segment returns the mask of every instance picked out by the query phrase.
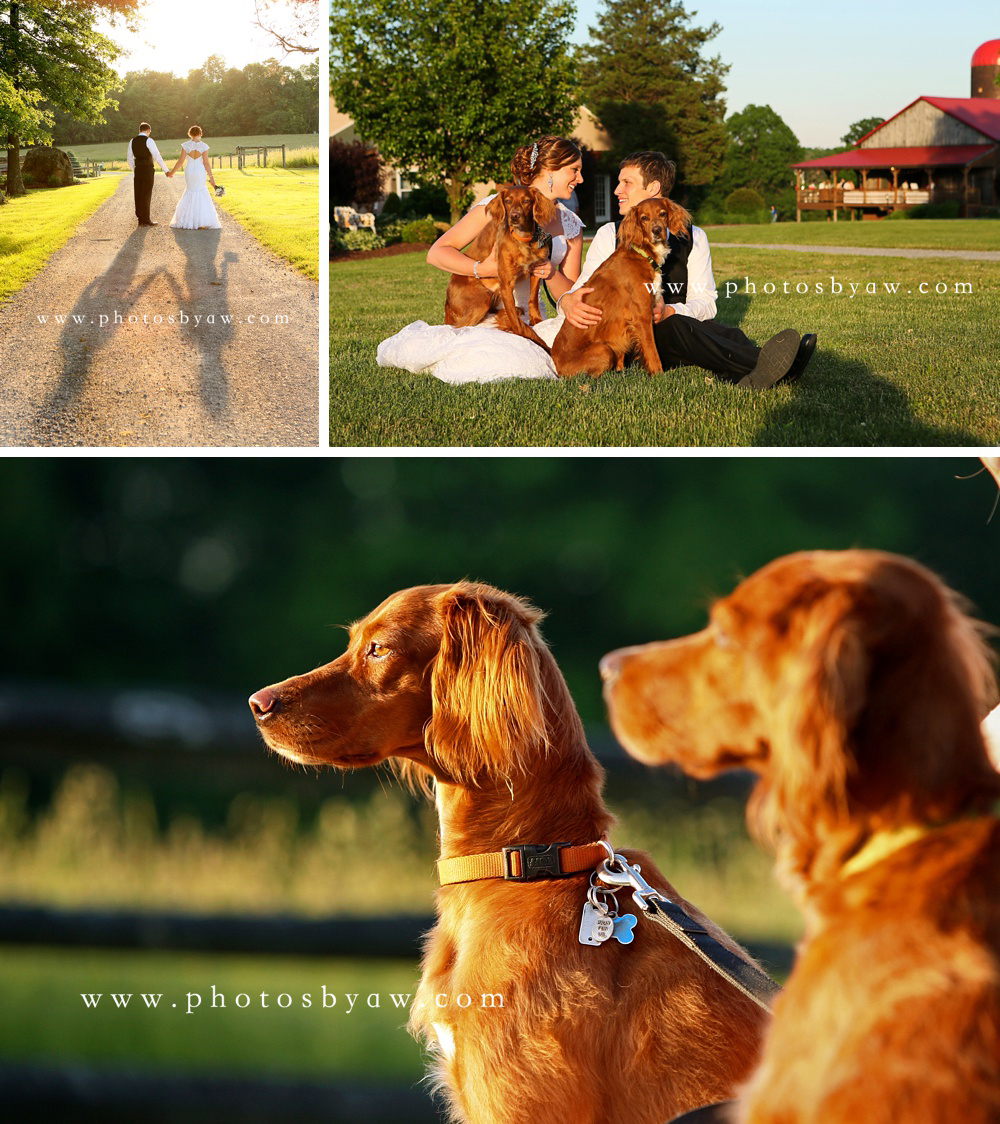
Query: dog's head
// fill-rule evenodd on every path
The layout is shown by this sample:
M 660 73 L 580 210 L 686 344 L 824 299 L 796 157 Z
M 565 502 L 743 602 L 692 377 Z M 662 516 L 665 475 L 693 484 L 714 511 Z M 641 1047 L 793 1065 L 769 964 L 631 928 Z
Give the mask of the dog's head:
M 254 719 L 269 748 L 302 765 L 372 766 L 391 758 L 408 777 L 415 766 L 440 780 L 472 785 L 489 776 L 500 778 L 526 772 L 548 746 L 555 707 L 562 703 L 560 722 L 578 721 L 562 679 L 536 628 L 541 613 L 519 598 L 478 583 L 462 582 L 452 585 L 421 586 L 399 592 L 350 627 L 347 651 L 328 665 L 257 691 L 249 700 Z
M 620 224 L 618 235 L 619 245 L 632 245 L 640 247 L 661 265 L 667 253 L 667 242 L 670 231 L 670 203 L 664 198 L 651 198 L 642 201 L 630 208 Z
M 995 685 L 981 627 L 963 612 L 956 596 L 926 569 L 906 559 L 877 551 L 793 553 L 764 567 L 713 606 L 708 628 L 690 637 L 612 652 L 601 663 L 613 729 L 629 753 L 650 764 L 673 762 L 697 777 L 709 777 L 728 767 L 749 767 L 761 776 L 750 813 L 759 833 L 797 849 L 800 866 L 825 837 L 941 821 L 989 804 L 1000 792 L 1000 776 L 990 766 L 979 727 Z
M 528 186 L 503 185 L 497 188 L 496 196 L 487 207 L 487 213 L 496 220 L 499 234 L 510 232 L 520 241 L 527 242 L 534 238 L 537 227 L 544 227 L 552 221 L 555 215 L 554 204 L 536 189 Z

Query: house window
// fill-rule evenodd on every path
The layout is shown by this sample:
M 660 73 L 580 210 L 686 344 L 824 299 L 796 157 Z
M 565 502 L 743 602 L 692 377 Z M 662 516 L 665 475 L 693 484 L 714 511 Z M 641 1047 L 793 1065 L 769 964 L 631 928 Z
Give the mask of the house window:
M 611 197 L 610 186 L 610 177 L 605 174 L 597 174 L 594 180 L 594 216 L 596 224 L 603 224 L 612 220 L 610 202 Z

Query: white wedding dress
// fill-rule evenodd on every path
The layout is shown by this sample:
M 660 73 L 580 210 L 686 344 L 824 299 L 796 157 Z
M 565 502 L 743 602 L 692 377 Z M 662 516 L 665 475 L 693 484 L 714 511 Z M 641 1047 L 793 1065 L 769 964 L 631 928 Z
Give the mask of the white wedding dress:
M 485 382 L 508 378 L 557 378 L 555 368 L 549 355 L 530 340 L 495 328 L 492 316 L 480 324 L 469 327 L 433 326 L 421 321 L 411 323 L 377 346 L 377 362 L 379 366 L 400 368 L 413 373 L 428 373 L 448 383 Z M 557 203 L 564 233 L 552 237 L 551 260 L 557 267 L 568 253 L 568 241 L 580 233 L 582 226 L 578 216 Z M 550 347 L 564 320 L 558 316 L 535 325 L 534 330 Z M 527 305 L 529 283 L 526 278 L 515 285 L 515 299 L 520 308 Z M 487 205 L 495 196 L 491 194 L 475 205 Z
M 182 149 L 186 155 L 184 170 L 185 187 L 169 225 L 175 229 L 196 229 L 200 228 L 221 229 L 221 224 L 208 191 L 207 174 L 201 157 L 210 147 L 202 141 L 189 141 L 182 143 Z

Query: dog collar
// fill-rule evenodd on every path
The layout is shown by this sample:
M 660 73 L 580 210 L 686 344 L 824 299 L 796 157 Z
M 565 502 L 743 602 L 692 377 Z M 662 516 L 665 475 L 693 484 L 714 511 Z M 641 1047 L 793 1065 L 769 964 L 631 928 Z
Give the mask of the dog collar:
M 629 248 L 648 260 L 649 261 L 654 264 L 653 259 L 647 252 L 637 245 L 631 244 Z
M 607 847 L 601 843 L 574 845 L 566 843 L 526 844 L 504 847 L 501 851 L 439 860 L 437 864 L 440 885 L 446 885 L 495 878 L 520 882 L 569 877 L 593 870 L 608 853 Z

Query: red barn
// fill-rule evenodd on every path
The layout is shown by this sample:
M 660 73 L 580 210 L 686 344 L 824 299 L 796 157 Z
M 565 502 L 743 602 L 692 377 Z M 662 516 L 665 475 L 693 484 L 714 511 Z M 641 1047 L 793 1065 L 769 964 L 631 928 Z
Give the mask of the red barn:
M 839 209 L 866 217 L 880 217 L 894 210 L 925 203 L 958 202 L 961 216 L 974 216 L 998 208 L 1000 197 L 1000 38 L 980 45 L 972 57 L 972 97 L 966 98 L 919 97 L 859 140 L 850 151 L 796 164 L 797 220 L 803 210 L 829 210 L 835 221 Z

